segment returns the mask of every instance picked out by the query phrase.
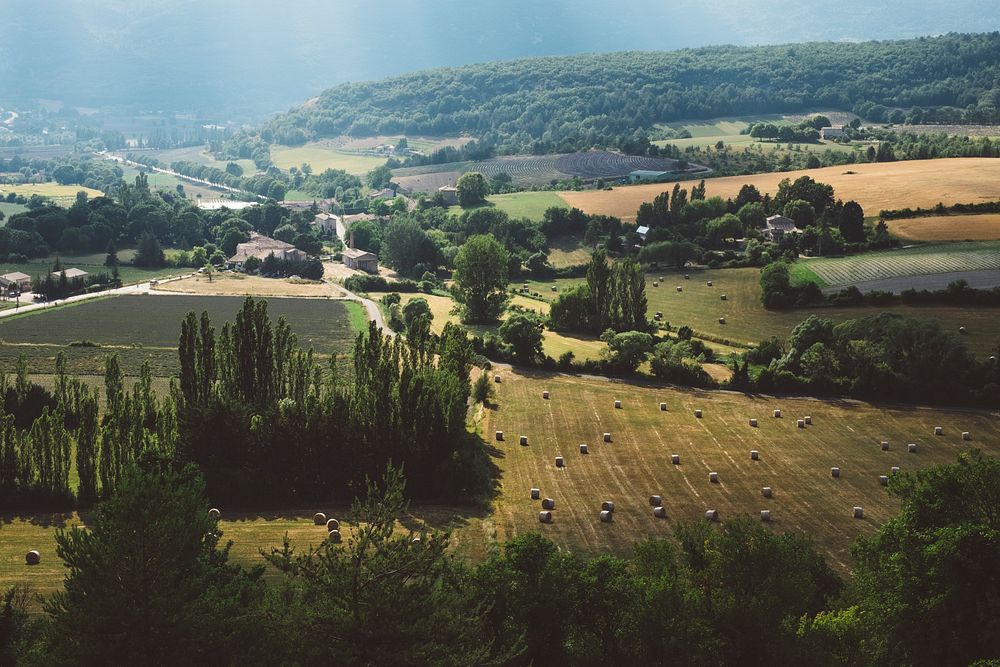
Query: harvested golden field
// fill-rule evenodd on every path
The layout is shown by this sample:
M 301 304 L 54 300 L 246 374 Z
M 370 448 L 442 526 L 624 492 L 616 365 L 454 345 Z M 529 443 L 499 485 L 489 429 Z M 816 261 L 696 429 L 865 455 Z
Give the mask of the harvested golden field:
M 981 214 L 977 215 L 953 215 L 920 217 L 886 221 L 887 226 L 893 235 L 908 241 L 932 242 L 937 241 L 971 241 L 1000 240 L 1000 214 Z
M 564 547 L 577 552 L 628 555 L 634 543 L 650 536 L 667 536 L 677 521 L 702 520 L 707 509 L 719 510 L 722 521 L 740 514 L 759 516 L 760 510 L 770 509 L 773 529 L 808 533 L 833 567 L 845 571 L 850 565 L 849 545 L 860 535 L 871 533 L 899 509 L 878 479 L 896 465 L 903 471 L 955 461 L 957 454 L 973 446 L 1000 455 L 1000 420 L 988 413 L 907 406 L 882 406 L 847 400 L 820 400 L 674 388 L 644 387 L 592 378 L 502 371 L 494 408 L 488 411 L 481 424 L 483 438 L 492 441 L 496 430 L 505 432 L 496 463 L 501 469 L 501 490 L 492 519 L 498 541 L 538 529 Z M 532 487 L 555 502 L 552 525 L 539 524 L 540 502 L 529 497 Z M 613 523 L 602 523 L 598 518 L 603 500 L 615 502 Z M 668 518 L 654 519 L 649 497 L 660 494 Z M 796 420 L 810 415 L 814 424 L 798 429 Z M 853 519 L 852 507 L 864 507 L 864 519 Z M 974 440 L 964 443 L 960 432 L 971 431 Z M 771 500 L 762 496 L 765 485 L 774 489 Z M 554 457 L 564 456 L 565 467 L 557 469 Z M 519 446 L 519 435 L 527 435 L 529 446 Z M 917 443 L 917 453 L 907 452 L 907 443 Z M 589 454 L 580 454 L 579 443 L 587 443 Z M 831 467 L 840 467 L 840 478 L 832 478 Z M 709 472 L 718 472 L 718 483 L 710 483 Z M 945 428 L 942 436 L 933 435 L 935 425 Z M 604 432 L 611 432 L 612 443 L 602 442 Z M 781 419 L 771 417 L 775 408 L 783 410 Z M 879 448 L 882 440 L 890 442 L 889 452 Z M 672 454 L 680 455 L 680 465 L 671 464 Z M 749 426 L 749 418 L 758 418 L 759 428 Z M 759 451 L 759 460 L 751 460 L 750 450 Z M 695 409 L 703 410 L 703 418 L 695 418 Z M 622 409 L 615 409 L 614 400 L 622 400 Z M 659 410 L 659 402 L 667 403 L 668 411 Z
M 882 210 L 909 207 L 930 207 L 937 204 L 972 203 L 1000 199 L 1000 160 L 989 158 L 949 158 L 944 159 L 881 163 L 866 163 L 787 172 L 725 177 L 706 179 L 706 196 L 735 197 L 743 184 L 753 184 L 763 193 L 776 193 L 779 182 L 786 177 L 792 180 L 804 175 L 833 186 L 838 199 L 857 201 L 870 217 Z M 591 214 L 605 214 L 633 220 L 640 203 L 651 201 L 661 192 L 673 188 L 671 183 L 615 187 L 611 190 L 563 192 L 559 195 L 570 205 Z M 694 183 L 685 183 L 688 188 Z

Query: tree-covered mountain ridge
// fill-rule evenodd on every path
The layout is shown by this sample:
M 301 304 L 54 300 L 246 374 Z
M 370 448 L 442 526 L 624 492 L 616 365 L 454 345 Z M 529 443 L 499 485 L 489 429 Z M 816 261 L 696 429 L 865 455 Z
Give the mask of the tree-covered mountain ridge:
M 422 71 L 372 82 L 343 84 L 327 90 L 308 103 L 277 116 L 259 130 L 266 142 L 294 144 L 314 139 L 341 135 L 368 136 L 387 134 L 430 135 L 469 134 L 496 146 L 499 151 L 565 149 L 616 144 L 615 140 L 672 120 L 804 111 L 818 108 L 852 110 L 875 121 L 889 109 L 923 108 L 923 122 L 935 122 L 935 111 L 946 107 L 949 122 L 1000 123 L 1000 32 L 977 34 L 952 34 L 906 40 L 851 43 L 821 42 L 753 47 L 718 46 L 665 52 L 625 52 L 534 58 Z

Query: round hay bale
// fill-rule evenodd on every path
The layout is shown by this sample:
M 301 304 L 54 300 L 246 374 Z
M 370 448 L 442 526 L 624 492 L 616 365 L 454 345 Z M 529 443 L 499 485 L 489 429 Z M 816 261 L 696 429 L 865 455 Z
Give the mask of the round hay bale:
M 419 544 L 422 542 L 422 538 L 419 536 L 414 536 L 411 541 L 411 544 L 415 544 L 413 545 Z
M 539 523 L 552 523 L 552 512 L 548 511 L 540 511 L 538 517 L 539 515 Z
M 564 460 L 562 456 L 556 456 L 555 459 L 555 466 L 558 468 L 563 468 L 564 466 Z
M 943 428 L 939 426 L 935 426 L 937 427 L 934 427 L 934 435 L 939 436 L 943 435 Z
M 25 558 L 26 564 L 30 566 L 39 565 L 41 558 L 40 553 L 36 550 L 31 550 L 26 553 Z
M 677 292 L 679 293 L 683 291 L 683 289 L 681 286 L 677 286 L 676 289 Z
M 340 521 L 334 518 L 329 518 L 326 523 L 326 527 L 328 531 L 339 530 L 340 526 Z
M 781 418 L 782 414 L 780 409 L 777 409 L 773 411 L 773 417 L 776 418 Z
M 328 534 L 328 539 L 331 543 L 335 544 L 339 544 L 342 540 L 342 536 L 339 530 L 331 530 Z
M 770 520 L 770 510 L 760 510 L 760 517 L 763 522 L 769 522 Z
M 712 509 L 706 510 L 705 517 L 709 522 L 715 522 L 719 521 L 719 514 L 718 510 Z
M 752 427 L 758 427 L 758 421 L 756 418 L 752 418 L 750 419 L 749 420 L 749 425 Z
M 750 452 L 750 456 L 751 460 L 755 461 L 759 460 L 759 451 L 757 450 L 751 450 Z
M 616 400 L 615 399 L 614 404 L 615 409 L 622 409 L 622 404 L 621 400 Z
M 649 499 L 650 505 L 655 506 L 653 507 L 662 505 L 662 499 L 660 495 L 652 495 Z
M 667 515 L 665 507 L 658 506 L 653 508 L 653 513 L 654 517 L 659 518 L 666 518 Z
M 588 445 L 582 442 L 579 446 L 579 452 L 582 454 L 588 454 Z
M 211 508 L 208 512 L 208 517 L 214 520 L 217 520 L 221 518 L 221 511 L 216 508 Z
M 499 430 L 495 432 L 495 437 L 496 441 L 503 441 L 504 439 L 504 432 Z
M 798 419 L 796 424 L 798 428 L 803 429 L 804 429 L 806 424 L 804 419 Z
M 690 275 L 688 274 L 684 274 L 684 278 L 685 280 L 689 280 L 690 279 Z
M 725 294 L 721 294 L 720 296 L 720 300 L 723 301 L 727 301 L 727 295 Z
M 530 491 L 530 496 L 532 500 L 538 500 L 540 497 L 540 489 L 538 488 L 531 488 Z
M 881 486 L 887 486 L 889 477 L 886 475 L 882 475 L 880 476 L 879 477 L 879 482 Z
M 558 290 L 557 286 L 553 285 L 552 287 L 551 285 L 551 291 L 553 292 L 557 292 Z
M 659 320 L 662 319 L 662 312 L 660 311 L 656 311 L 655 315 L 654 313 L 654 318 L 655 320 Z
M 772 498 L 773 496 L 773 492 L 772 487 L 767 486 L 762 488 L 762 496 L 766 498 Z
M 546 510 L 553 510 L 555 506 L 555 501 L 550 498 L 546 498 L 542 500 L 542 508 Z
M 610 501 L 603 501 L 601 505 L 602 511 L 614 512 L 615 507 L 614 502 Z
M 889 442 L 887 441 L 881 441 L 880 445 L 881 451 L 889 451 L 890 447 L 889 446 Z
M 501 383 L 502 381 L 501 375 L 497 374 L 495 375 L 494 376 L 494 382 L 497 383 Z
M 654 288 L 658 287 L 659 283 L 656 281 L 655 280 L 652 284 L 652 285 Z
M 708 279 L 707 283 L 706 283 L 708 287 L 712 287 L 713 285 L 713 281 L 709 280 Z
M 840 476 L 840 468 L 838 467 L 832 467 L 831 470 L 831 476 L 834 478 L 839 478 Z
M 864 516 L 864 512 L 863 508 L 859 506 L 855 506 L 853 509 L 853 517 L 857 519 L 862 519 Z
M 660 412 L 661 411 L 667 411 L 667 403 L 663 402 L 662 401 L 659 405 Z
M 700 419 L 703 416 L 702 411 L 703 410 L 697 409 L 694 412 L 695 417 Z
M 718 320 L 719 324 L 721 325 L 725 325 L 726 323 L 726 318 L 724 317 L 720 317 Z
M 964 432 L 963 431 L 962 436 L 963 441 L 970 441 L 972 440 L 970 432 Z
M 892 466 L 889 472 L 893 475 L 897 475 L 900 471 L 900 467 L 898 466 Z
M 546 390 L 542 392 L 542 397 L 544 400 L 548 400 L 550 397 L 549 391 L 547 390 Z
M 526 435 L 522 435 L 519 437 L 519 441 L 520 445 L 524 446 L 528 445 L 528 438 Z
M 603 441 L 606 443 L 610 443 L 612 442 L 612 438 L 611 433 L 607 432 L 606 431 L 603 435 Z
M 907 445 L 907 449 L 908 453 L 916 453 L 917 451 L 917 445 L 914 443 L 910 443 Z
M 606 523 L 612 522 L 613 518 L 613 512 L 609 511 L 603 510 L 600 513 L 600 521 Z
M 716 472 L 710 472 L 709 475 L 710 483 L 718 483 L 718 473 Z
M 659 282 L 664 282 L 664 278 L 662 276 L 658 278 Z
M 959 329 L 958 328 L 960 334 L 966 334 L 966 329 L 964 326 L 960 326 Z
M 315 525 L 322 526 L 326 524 L 327 518 L 325 514 L 321 512 L 314 513 L 313 520 Z
M 812 425 L 812 417 L 810 416 L 805 416 L 804 418 L 805 424 L 810 425 Z
M 677 465 L 681 464 L 680 455 L 678 454 L 672 454 L 671 457 L 672 464 Z

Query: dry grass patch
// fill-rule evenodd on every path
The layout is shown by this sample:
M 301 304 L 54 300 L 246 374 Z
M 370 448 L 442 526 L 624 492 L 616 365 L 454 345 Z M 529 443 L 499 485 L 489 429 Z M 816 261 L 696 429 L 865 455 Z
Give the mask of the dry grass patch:
M 304 281 L 270 278 L 233 273 L 217 273 L 212 276 L 211 280 L 203 274 L 157 285 L 153 291 L 185 294 L 204 295 L 247 296 L 272 297 L 278 296 L 297 297 L 315 297 L 338 298 L 343 297 L 343 292 L 339 287 L 323 281 Z
M 887 163 L 868 163 L 836 166 L 817 169 L 706 179 L 706 196 L 735 197 L 744 184 L 753 184 L 763 193 L 776 193 L 779 182 L 786 177 L 792 180 L 804 175 L 833 186 L 838 199 L 857 201 L 869 215 L 875 215 L 881 210 L 908 207 L 932 207 L 938 204 L 970 203 L 1000 199 L 1000 161 L 992 158 L 950 158 Z M 634 220 L 639 204 L 653 200 L 656 195 L 671 188 L 673 184 L 649 184 L 597 191 L 561 192 L 561 196 L 570 205 L 591 214 L 603 214 Z
M 953 215 L 920 217 L 886 221 L 889 231 L 895 236 L 910 241 L 932 242 L 939 241 L 973 241 L 1000 240 L 1000 214 L 981 214 L 977 215 Z

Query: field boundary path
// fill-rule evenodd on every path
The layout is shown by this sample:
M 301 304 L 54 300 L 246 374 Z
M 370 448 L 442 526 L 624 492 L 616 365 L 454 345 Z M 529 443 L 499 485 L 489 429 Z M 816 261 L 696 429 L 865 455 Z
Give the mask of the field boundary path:
M 360 303 L 365 309 L 368 315 L 370 321 L 374 321 L 384 334 L 390 337 L 396 336 L 396 332 L 389 328 L 386 323 L 382 312 L 376 303 L 370 299 L 363 297 L 352 292 L 342 285 L 338 285 L 345 294 L 346 299 Z

